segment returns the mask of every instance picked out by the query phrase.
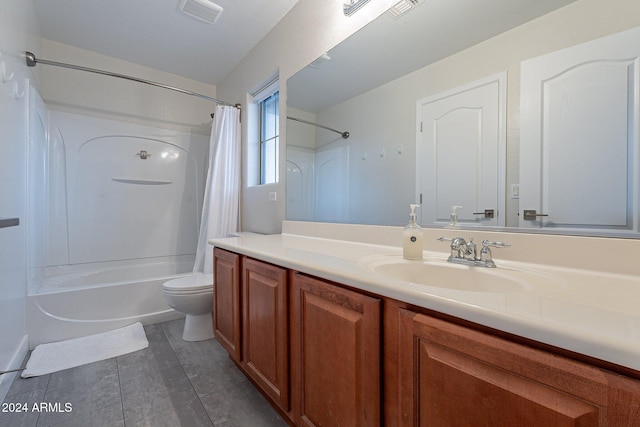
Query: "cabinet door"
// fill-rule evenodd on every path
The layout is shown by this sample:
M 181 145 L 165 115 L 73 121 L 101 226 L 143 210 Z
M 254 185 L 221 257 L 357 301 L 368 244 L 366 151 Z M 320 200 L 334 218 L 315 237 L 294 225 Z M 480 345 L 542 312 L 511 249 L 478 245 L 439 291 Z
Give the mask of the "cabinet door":
M 292 370 L 297 426 L 375 426 L 380 424 L 380 380 L 381 376 L 380 355 L 381 301 L 377 299 L 344 289 L 320 280 L 297 273 L 293 277 L 292 295 Z
M 288 376 L 288 325 L 287 270 L 282 268 L 251 259 L 245 258 L 243 265 L 242 293 L 243 297 L 243 320 L 242 324 L 243 338 L 243 365 L 246 371 L 262 389 L 266 393 L 286 411 L 289 409 Z
M 489 427 L 590 426 L 614 425 L 607 421 L 608 392 L 606 375 L 599 369 L 558 356 L 424 315 L 400 309 L 399 335 L 400 351 L 399 369 L 401 416 L 400 425 L 431 426 L 485 426 Z
M 240 271 L 241 257 L 237 254 L 214 248 L 214 309 L 213 313 L 214 325 L 214 334 L 217 339 L 229 353 L 230 357 L 237 362 L 241 360 L 240 325 Z

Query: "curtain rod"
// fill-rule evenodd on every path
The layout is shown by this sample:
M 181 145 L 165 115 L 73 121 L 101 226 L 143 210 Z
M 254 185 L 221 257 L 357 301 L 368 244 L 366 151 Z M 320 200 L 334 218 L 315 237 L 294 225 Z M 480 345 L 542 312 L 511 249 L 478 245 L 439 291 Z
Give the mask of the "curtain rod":
M 348 131 L 341 131 L 322 125 L 309 121 L 294 117 L 290 116 L 287 116 L 287 119 L 296 121 L 307 124 L 325 129 L 339 134 L 345 139 L 349 138 L 350 134 Z
M 160 83 L 120 74 L 96 69 L 59 62 L 52 61 L 41 59 L 37 59 L 33 53 L 27 51 L 25 53 L 27 66 L 31 67 L 35 67 L 37 63 L 48 65 L 56 66 L 94 73 L 104 75 L 125 79 L 154 86 L 179 92 L 185 94 L 198 97 L 218 104 L 239 108 L 239 104 L 233 105 L 211 97 L 187 90 Z

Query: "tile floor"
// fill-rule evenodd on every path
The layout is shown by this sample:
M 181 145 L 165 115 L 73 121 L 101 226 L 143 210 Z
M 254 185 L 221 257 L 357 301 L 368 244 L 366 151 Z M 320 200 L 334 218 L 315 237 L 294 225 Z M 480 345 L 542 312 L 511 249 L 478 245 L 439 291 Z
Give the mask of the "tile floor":
M 5 399 L 5 403 L 26 403 L 30 411 L 23 413 L 0 413 L 0 427 L 38 426 L 90 427 L 105 426 L 195 427 L 200 426 L 251 427 L 288 425 L 230 360 L 226 352 L 216 340 L 197 342 L 186 342 L 181 339 L 183 319 L 144 327 L 150 345 L 146 349 L 118 357 L 30 379 L 16 378 Z M 54 412 L 33 412 L 33 404 L 58 404 L 62 411 Z M 64 412 L 65 404 L 70 404 L 71 411 Z

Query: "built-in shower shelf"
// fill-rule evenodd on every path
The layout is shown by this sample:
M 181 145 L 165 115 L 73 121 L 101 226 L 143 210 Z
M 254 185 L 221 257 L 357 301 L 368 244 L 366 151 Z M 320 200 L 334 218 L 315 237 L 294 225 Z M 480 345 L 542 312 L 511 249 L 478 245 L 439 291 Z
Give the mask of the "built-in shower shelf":
M 138 179 L 134 178 L 121 178 L 113 177 L 112 180 L 118 182 L 129 184 L 148 185 L 164 185 L 171 184 L 173 181 L 161 180 Z
M 0 228 L 5 228 L 9 227 L 18 226 L 19 224 L 19 218 L 0 218 Z

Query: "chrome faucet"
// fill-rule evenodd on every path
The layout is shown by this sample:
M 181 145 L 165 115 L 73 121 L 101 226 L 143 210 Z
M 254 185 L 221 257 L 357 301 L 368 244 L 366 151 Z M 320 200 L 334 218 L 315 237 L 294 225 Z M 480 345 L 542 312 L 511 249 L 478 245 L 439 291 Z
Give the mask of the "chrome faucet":
M 441 237 L 436 240 L 450 242 L 451 253 L 448 259 L 449 262 L 467 265 L 491 268 L 495 268 L 496 265 L 492 258 L 491 247 L 500 248 L 510 247 L 512 245 L 502 242 L 492 242 L 488 240 L 483 240 L 482 247 L 479 254 L 472 237 L 470 237 L 468 243 L 464 238 L 460 237 L 449 238 Z

